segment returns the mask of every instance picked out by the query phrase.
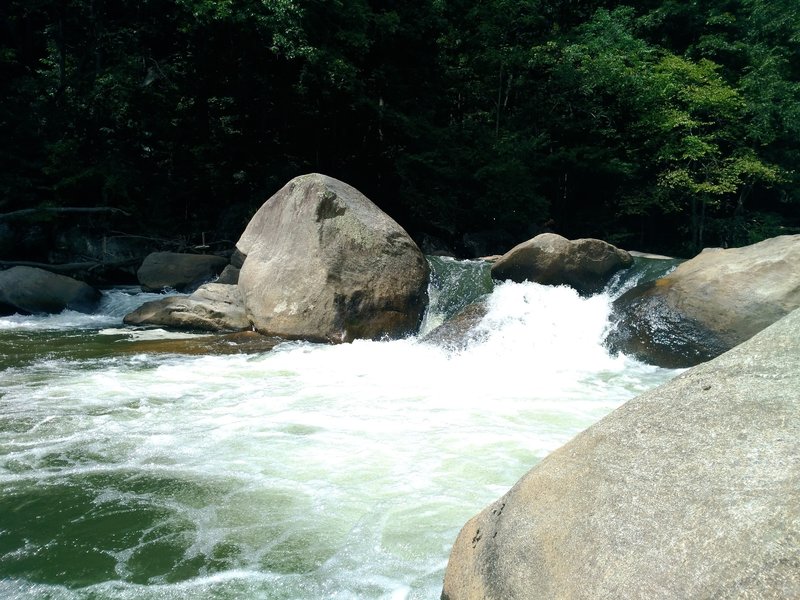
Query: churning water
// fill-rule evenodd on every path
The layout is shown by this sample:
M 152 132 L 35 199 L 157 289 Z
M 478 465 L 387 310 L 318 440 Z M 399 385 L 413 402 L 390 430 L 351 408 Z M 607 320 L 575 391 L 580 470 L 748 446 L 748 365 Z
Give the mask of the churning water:
M 232 337 L 179 335 L 122 328 L 121 316 L 151 296 L 109 290 L 99 315 L 64 314 L 50 317 L 0 318 L 0 597 L 26 599 L 438 598 L 451 544 L 465 521 L 499 496 L 540 459 L 629 398 L 670 378 L 674 373 L 608 354 L 602 344 L 611 302 L 607 293 L 586 299 L 567 288 L 509 283 L 493 285 L 483 263 L 433 259 L 432 305 L 423 326 L 429 330 L 469 302 L 488 292 L 488 313 L 474 331 L 474 341 L 458 352 L 413 339 L 332 346 L 292 342 L 264 352 Z

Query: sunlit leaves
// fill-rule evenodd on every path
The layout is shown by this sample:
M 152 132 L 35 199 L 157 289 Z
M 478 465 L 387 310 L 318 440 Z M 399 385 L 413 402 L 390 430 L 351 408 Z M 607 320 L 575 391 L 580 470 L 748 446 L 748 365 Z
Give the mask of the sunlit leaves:
M 718 66 L 705 58 L 695 62 L 669 54 L 657 63 L 654 74 L 654 84 L 657 90 L 656 121 L 660 127 L 658 159 L 665 167 L 659 178 L 662 185 L 684 193 L 720 195 L 735 193 L 743 181 L 743 174 L 772 183 L 776 181 L 775 168 L 761 161 L 753 150 L 741 147 L 742 123 L 745 116 L 746 103 L 739 92 L 726 83 L 718 73 Z
M 305 13 L 299 2 L 292 0 L 176 0 L 176 5 L 194 18 L 183 21 L 180 26 L 183 31 L 188 32 L 195 28 L 204 28 L 216 25 L 230 25 L 238 27 L 257 29 L 265 42 L 265 49 L 276 54 L 292 59 L 302 57 L 310 57 L 314 55 L 315 49 L 308 40 L 303 21 Z

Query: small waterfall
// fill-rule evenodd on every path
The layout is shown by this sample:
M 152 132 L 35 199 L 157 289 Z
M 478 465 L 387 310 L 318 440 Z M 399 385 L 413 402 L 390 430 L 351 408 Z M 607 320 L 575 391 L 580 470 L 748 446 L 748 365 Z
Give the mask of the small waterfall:
M 615 299 L 634 287 L 647 282 L 657 279 L 666 275 L 676 268 L 682 262 L 682 259 L 653 259 L 636 256 L 633 265 L 627 269 L 617 272 L 607 284 L 604 293 Z
M 492 281 L 486 262 L 432 258 L 431 302 L 423 328 L 429 330 L 480 297 L 487 307 L 470 343 L 456 352 L 414 338 L 335 345 L 287 342 L 270 351 L 246 354 L 126 352 L 125 335 L 104 333 L 102 327 L 118 327 L 123 314 L 148 297 L 120 290 L 108 291 L 103 315 L 67 315 L 0 319 L 0 578 L 0 598 L 84 600 L 88 598 L 183 600 L 190 598 L 437 598 L 451 545 L 464 521 L 502 494 L 540 459 L 629 398 L 668 379 L 674 373 L 608 354 L 602 344 L 612 298 L 607 293 L 584 299 L 570 288 Z
M 492 291 L 493 287 L 490 271 L 491 265 L 485 261 L 473 260 L 461 261 L 447 257 L 427 256 L 431 271 L 428 289 L 429 303 L 419 333 L 421 337 L 434 329 L 479 298 Z

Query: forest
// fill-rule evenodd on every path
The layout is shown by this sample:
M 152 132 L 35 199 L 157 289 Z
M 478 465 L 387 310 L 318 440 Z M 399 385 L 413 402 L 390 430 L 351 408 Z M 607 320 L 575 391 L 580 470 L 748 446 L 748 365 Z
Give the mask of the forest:
M 479 250 L 499 253 L 545 229 L 570 237 L 598 237 L 627 248 L 689 256 L 706 246 L 739 246 L 800 229 L 800 4 L 795 0 L 642 0 L 630 3 L 595 0 L 7 0 L 3 3 L 0 44 L 0 215 L 41 208 L 109 208 L 107 226 L 127 233 L 179 238 L 192 242 L 236 239 L 254 210 L 293 176 L 318 171 L 355 185 L 417 238 L 434 239 L 466 256 L 469 235 L 491 240 Z

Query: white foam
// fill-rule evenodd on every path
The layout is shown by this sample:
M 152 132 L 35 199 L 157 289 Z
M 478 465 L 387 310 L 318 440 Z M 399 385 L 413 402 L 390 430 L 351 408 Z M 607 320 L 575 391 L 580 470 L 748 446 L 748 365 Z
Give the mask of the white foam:
M 238 550 L 228 567 L 170 584 L 158 573 L 148 585 L 109 581 L 83 590 L 108 598 L 184 598 L 208 596 L 314 598 L 435 598 L 450 545 L 464 521 L 505 491 L 538 460 L 635 393 L 667 378 L 671 373 L 607 354 L 601 343 L 609 311 L 609 297 L 581 298 L 570 289 L 508 283 L 497 286 L 474 342 L 458 353 L 412 339 L 389 342 L 360 341 L 336 346 L 291 342 L 264 354 L 219 356 L 114 356 L 98 360 L 41 362 L 18 370 L 1 384 L 0 411 L 9 426 L 0 428 L 0 484 L 90 486 L 98 506 L 157 506 L 185 540 L 184 560 L 211 556 L 222 543 Z M 66 598 L 79 597 L 67 588 L 3 581 L 0 591 L 33 598 L 35 590 Z M 134 555 L 149 548 L 148 536 L 139 545 L 114 552 L 118 575 L 130 578 Z M 141 479 L 155 482 L 145 490 L 130 484 Z M 110 325 L 104 333 L 116 336 L 120 330 Z M 281 564 L 302 565 L 292 573 Z
M 203 333 L 197 333 L 166 330 L 161 328 L 145 329 L 134 328 L 112 327 L 99 330 L 98 335 L 117 336 L 122 336 L 130 341 L 153 340 L 182 339 L 190 339 L 207 337 L 211 337 L 213 334 Z
M 33 331 L 83 329 L 110 327 L 122 324 L 123 317 L 146 302 L 162 298 L 169 294 L 142 293 L 133 288 L 114 288 L 101 291 L 102 296 L 96 311 L 90 314 L 67 310 L 56 314 L 38 315 L 23 315 L 17 314 L 0 318 L 0 331 L 29 330 Z

